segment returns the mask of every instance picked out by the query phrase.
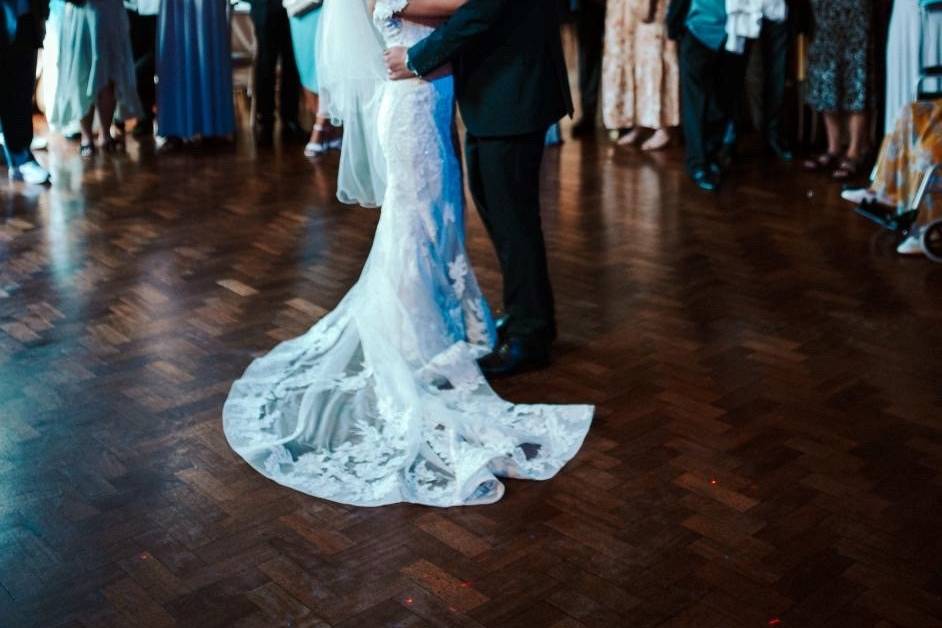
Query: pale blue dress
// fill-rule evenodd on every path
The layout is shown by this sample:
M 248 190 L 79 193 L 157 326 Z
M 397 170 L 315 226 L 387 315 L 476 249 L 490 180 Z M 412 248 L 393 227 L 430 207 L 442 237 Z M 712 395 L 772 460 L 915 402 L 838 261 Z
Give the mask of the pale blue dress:
M 321 7 L 298 16 L 290 17 L 290 24 L 294 54 L 302 86 L 307 90 L 314 93 L 319 93 L 315 57 L 315 47 L 316 35 L 321 12 Z
M 230 34 L 226 2 L 219 0 L 161 0 L 158 18 L 158 38 L 157 67 L 158 77 L 157 110 L 158 132 L 161 136 L 188 139 L 203 137 L 224 137 L 233 134 L 235 129 Z
M 114 83 L 118 115 L 123 120 L 140 117 L 142 108 L 138 97 L 128 19 L 122 0 L 88 0 L 82 6 L 67 2 L 62 10 L 59 28 L 58 76 L 50 120 L 53 128 L 63 128 L 79 120 L 89 113 L 99 93 L 110 83 Z

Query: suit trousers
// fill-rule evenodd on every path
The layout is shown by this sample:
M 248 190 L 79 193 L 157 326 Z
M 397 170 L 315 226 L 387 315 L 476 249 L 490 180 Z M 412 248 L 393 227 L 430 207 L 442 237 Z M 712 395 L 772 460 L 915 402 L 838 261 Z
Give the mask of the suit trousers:
M 33 137 L 32 114 L 37 61 L 37 51 L 32 42 L 32 20 L 28 15 L 19 18 L 17 37 L 10 45 L 0 46 L 0 128 L 4 135 L 4 155 L 7 165 L 13 167 L 19 166 L 33 159 L 30 149 Z
M 763 79 L 761 121 L 763 138 L 769 143 L 782 145 L 784 140 L 784 110 L 788 55 L 791 36 L 791 26 L 788 20 L 781 22 L 772 22 L 764 19 L 759 40 L 762 55 Z
M 546 130 L 530 134 L 502 137 L 477 137 L 469 133 L 466 140 L 466 159 L 469 187 L 485 226 L 494 244 L 503 276 L 503 312 L 509 316 L 507 331 L 509 336 L 540 347 L 548 345 L 556 336 L 553 293 L 550 281 L 540 213 L 540 172 L 545 143 Z
M 692 173 L 714 162 L 722 146 L 726 129 L 735 116 L 736 105 L 741 99 L 745 74 L 745 55 L 712 49 L 702 43 L 690 33 L 684 33 L 679 48 L 682 116 L 687 168 Z
M 594 121 L 597 112 L 601 80 L 606 8 L 604 2 L 595 2 L 591 0 L 581 4 L 577 17 L 579 84 L 583 119 Z
M 258 120 L 266 124 L 271 124 L 274 119 L 277 67 L 280 59 L 281 65 L 281 75 L 279 105 L 279 113 L 282 123 L 296 123 L 298 118 L 300 91 L 300 80 L 294 55 L 288 15 L 279 0 L 256 0 L 252 5 L 251 14 L 255 28 L 257 44 L 257 55 L 255 73 L 255 92 L 257 116 Z

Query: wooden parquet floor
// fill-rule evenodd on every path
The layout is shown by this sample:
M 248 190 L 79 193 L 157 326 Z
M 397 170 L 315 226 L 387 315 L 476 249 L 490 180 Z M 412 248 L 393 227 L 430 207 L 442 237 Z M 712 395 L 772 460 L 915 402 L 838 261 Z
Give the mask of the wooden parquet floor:
M 54 141 L 52 155 L 59 183 L 48 192 L 0 183 L 0 625 L 11 628 L 67 626 L 556 627 L 942 627 L 942 265 L 895 257 L 892 241 L 839 202 L 834 186 L 746 152 L 733 181 L 716 197 L 699 193 L 684 179 L 677 151 L 653 156 L 615 150 L 599 139 L 549 151 L 544 181 L 545 219 L 562 328 L 557 357 L 551 369 L 500 383 L 498 389 L 512 401 L 595 402 L 599 414 L 584 449 L 558 478 L 544 483 L 509 482 L 506 498 L 494 506 L 443 510 L 403 505 L 374 509 L 350 508 L 297 494 L 261 478 L 227 448 L 219 420 L 227 389 L 254 356 L 303 331 L 334 305 L 354 281 L 369 249 L 377 213 L 333 201 L 336 157 L 312 164 L 294 146 L 256 154 L 248 145 L 207 155 L 160 156 L 132 142 L 127 156 L 101 156 L 84 165 L 72 147 Z M 496 262 L 475 214 L 468 241 L 482 284 L 493 298 L 500 290 Z

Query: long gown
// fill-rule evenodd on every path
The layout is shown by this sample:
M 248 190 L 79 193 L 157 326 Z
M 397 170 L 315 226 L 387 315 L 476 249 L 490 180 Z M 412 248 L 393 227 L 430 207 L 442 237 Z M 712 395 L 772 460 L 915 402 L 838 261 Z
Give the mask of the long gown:
M 590 406 L 516 405 L 500 399 L 487 384 L 475 361 L 492 347 L 495 335 L 491 314 L 465 253 L 462 174 L 452 141 L 454 117 L 454 82 L 450 75 L 430 81 L 415 79 L 385 84 L 377 126 L 388 166 L 385 198 L 371 251 L 359 280 L 338 306 L 301 337 L 285 342 L 251 364 L 232 389 L 223 411 L 224 430 L 231 446 L 260 473 L 297 491 L 347 504 L 367 507 L 409 501 L 439 507 L 491 503 L 500 499 L 505 489 L 498 476 L 539 480 L 553 477 L 580 449 L 595 410 Z M 392 17 L 380 23 L 387 46 L 410 45 L 425 37 L 432 29 Z
M 188 139 L 199 137 L 222 137 L 231 135 L 235 129 L 231 49 L 227 3 L 220 0 L 161 0 L 158 16 L 157 71 L 159 79 L 157 98 L 158 131 L 161 136 Z

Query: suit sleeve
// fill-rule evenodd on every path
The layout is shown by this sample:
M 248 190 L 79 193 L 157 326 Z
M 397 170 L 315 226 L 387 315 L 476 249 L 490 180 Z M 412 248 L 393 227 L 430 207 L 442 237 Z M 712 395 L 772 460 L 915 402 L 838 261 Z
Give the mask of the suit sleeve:
M 426 75 L 449 61 L 477 37 L 491 28 L 500 18 L 502 12 L 513 0 L 472 0 L 458 9 L 448 20 L 425 39 L 412 46 L 409 50 L 409 59 L 412 66 L 420 75 Z

